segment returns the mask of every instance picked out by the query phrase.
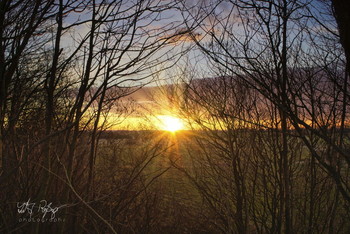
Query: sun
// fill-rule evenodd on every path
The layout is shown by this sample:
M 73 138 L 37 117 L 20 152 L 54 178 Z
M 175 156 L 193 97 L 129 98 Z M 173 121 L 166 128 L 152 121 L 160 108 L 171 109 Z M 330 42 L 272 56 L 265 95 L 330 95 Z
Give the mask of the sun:
M 160 121 L 160 129 L 172 132 L 175 132 L 179 130 L 183 130 L 184 129 L 184 125 L 181 119 L 171 116 L 163 115 L 162 116 L 158 116 L 158 117 Z

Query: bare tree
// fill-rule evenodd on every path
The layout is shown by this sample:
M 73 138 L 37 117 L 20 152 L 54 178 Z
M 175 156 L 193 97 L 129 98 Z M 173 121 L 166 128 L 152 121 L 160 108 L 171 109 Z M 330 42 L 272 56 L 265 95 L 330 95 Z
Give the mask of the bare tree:
M 195 29 L 203 36 L 199 38 L 193 34 L 192 38 L 209 61 L 214 74 L 219 70 L 223 75 L 236 77 L 251 88 L 256 90 L 271 103 L 275 114 L 268 117 L 277 124 L 273 127 L 279 132 L 278 142 L 282 143 L 278 147 L 279 161 L 280 187 L 279 200 L 283 214 L 282 224 L 283 228 L 278 230 L 288 233 L 293 232 L 292 198 L 293 194 L 291 169 L 296 161 L 295 152 L 291 150 L 289 143 L 293 138 L 293 134 L 297 134 L 310 152 L 310 156 L 316 160 L 318 164 L 327 171 L 345 201 L 349 201 L 349 186 L 347 176 L 349 165 L 346 151 L 348 147 L 343 139 L 348 138 L 346 130 L 347 108 L 347 82 L 344 59 L 340 44 L 336 42 L 336 32 L 327 25 L 323 24 L 316 12 L 318 11 L 312 1 L 208 1 L 198 6 L 184 4 L 187 27 L 191 31 Z M 315 140 L 325 149 L 329 149 L 322 152 L 315 145 Z M 327 20 L 333 23 L 331 16 Z M 336 194 L 332 199 L 338 200 Z
M 95 176 L 95 166 L 99 150 L 98 140 L 108 121 L 107 115 L 111 115 L 115 118 L 121 117 L 124 113 L 119 106 L 118 100 L 150 82 L 154 71 L 170 67 L 183 51 L 174 48 L 172 38 L 176 37 L 178 22 L 168 20 L 165 13 L 175 9 L 176 2 L 152 1 L 121 1 L 117 2 L 103 1 L 38 1 L 34 4 L 30 1 L 1 1 L 1 58 L 0 62 L 1 72 L 1 156 L 2 163 L 1 186 L 5 188 L 2 199 L 11 203 L 2 204 L 3 230 L 9 232 L 18 226 L 16 210 L 12 206 L 17 202 L 30 197 L 38 201 L 45 199 L 60 203 L 68 203 L 72 205 L 68 214 L 74 214 L 58 228 L 50 224 L 29 224 L 26 230 L 65 230 L 69 227 L 79 228 L 76 221 L 79 216 L 89 217 L 89 211 L 100 221 L 104 221 L 104 214 L 100 214 L 89 204 L 94 201 L 97 188 Z M 129 205 L 149 186 L 140 184 L 135 189 L 134 198 L 123 195 L 118 198 L 129 200 Z M 133 181 L 141 177 L 141 171 L 150 164 L 135 164 Z M 13 181 L 19 181 L 22 189 L 17 188 Z M 102 222 L 112 230 L 110 222 Z M 83 226 L 89 222 L 85 217 Z

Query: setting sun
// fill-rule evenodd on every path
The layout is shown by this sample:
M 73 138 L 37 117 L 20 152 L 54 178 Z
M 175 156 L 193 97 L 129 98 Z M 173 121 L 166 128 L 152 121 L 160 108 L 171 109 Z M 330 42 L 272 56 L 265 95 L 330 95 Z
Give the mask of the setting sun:
M 184 129 L 184 125 L 181 119 L 172 116 L 168 116 L 164 115 L 165 116 L 158 116 L 158 117 L 160 121 L 160 129 L 173 132 Z

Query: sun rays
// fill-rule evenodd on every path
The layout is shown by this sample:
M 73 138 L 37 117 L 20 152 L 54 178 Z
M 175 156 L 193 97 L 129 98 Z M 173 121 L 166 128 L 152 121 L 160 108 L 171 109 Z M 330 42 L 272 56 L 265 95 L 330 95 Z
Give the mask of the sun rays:
M 184 130 L 184 124 L 182 120 L 176 117 L 171 116 L 167 115 L 161 115 L 156 118 L 159 119 L 159 129 L 167 131 L 173 132 L 173 133 L 180 130 Z

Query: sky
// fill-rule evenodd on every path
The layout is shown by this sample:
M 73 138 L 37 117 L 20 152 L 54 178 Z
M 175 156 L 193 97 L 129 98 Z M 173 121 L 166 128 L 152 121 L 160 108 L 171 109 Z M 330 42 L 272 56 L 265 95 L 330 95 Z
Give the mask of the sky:
M 117 73 L 111 85 L 118 83 L 119 86 L 134 86 L 145 85 L 149 86 L 170 84 L 196 78 L 205 78 L 214 76 L 208 65 L 207 60 L 190 39 L 189 34 L 184 34 L 171 39 L 168 45 L 159 50 L 150 57 L 143 63 L 139 63 L 125 71 Z M 191 9 L 192 17 L 197 19 L 200 27 L 193 32 L 199 42 L 205 44 L 209 42 L 209 34 L 212 33 L 218 36 L 223 35 L 220 29 L 223 22 L 228 22 L 233 23 L 231 29 L 237 36 L 243 32 L 241 19 L 237 17 L 231 5 L 225 1 L 217 6 L 216 10 L 208 15 L 203 15 L 198 11 L 198 7 L 202 6 L 212 1 L 202 1 L 185 1 L 184 6 Z M 180 12 L 178 9 L 168 9 L 159 14 L 152 22 L 151 15 L 141 15 L 136 25 L 137 29 L 135 34 L 136 38 L 135 42 L 131 48 L 135 48 L 143 43 L 161 39 L 163 37 L 170 36 L 175 33 L 183 31 L 187 27 L 183 22 L 184 19 L 188 19 L 188 14 Z M 126 126 L 131 123 L 135 124 L 155 122 L 142 119 L 151 117 L 146 112 L 152 112 L 153 116 L 170 115 L 176 115 L 176 108 L 172 107 L 166 100 L 166 95 L 159 92 L 160 89 L 150 87 L 149 89 L 142 89 L 120 101 L 126 103 L 126 99 L 131 100 L 136 104 L 136 111 L 128 116 L 128 120 L 123 122 L 120 126 Z M 70 29 L 66 31 L 62 43 L 62 47 L 67 57 L 72 53 L 82 39 L 88 35 L 90 23 L 85 23 Z M 116 49 L 115 57 L 111 62 L 117 64 L 120 57 L 121 59 L 118 65 L 113 69 L 117 72 L 123 70 L 134 57 L 136 53 L 132 49 L 124 55 L 121 51 L 128 46 L 129 35 L 125 36 Z M 100 37 L 95 45 L 97 50 L 104 47 L 109 48 L 113 47 L 117 42 L 124 30 L 131 30 L 127 26 L 129 22 L 126 20 L 122 20 L 115 24 L 108 24 L 112 30 L 112 41 L 105 43 Z M 310 5 L 310 13 L 318 16 L 327 25 L 333 26 L 334 21 L 327 14 L 328 8 L 319 1 L 312 0 L 310 1 L 304 0 Z M 65 26 L 78 22 L 82 22 L 92 16 L 89 9 L 82 12 L 69 14 L 65 20 Z M 124 1 L 125 5 L 121 5 L 117 12 L 121 12 L 129 7 L 132 1 Z M 119 77 L 120 74 L 124 74 L 131 70 L 141 69 L 135 74 Z M 100 28 L 101 36 L 108 30 L 105 26 Z M 195 21 L 189 20 L 187 26 L 191 27 Z M 167 30 L 161 34 L 157 34 L 161 28 Z M 103 63 L 103 57 L 95 65 Z M 146 39 L 145 32 L 152 34 Z M 129 13 L 123 14 L 116 17 L 127 16 Z M 116 9 L 107 11 L 113 14 Z M 162 3 L 168 3 L 172 1 L 162 1 Z M 107 8 L 102 7 L 101 10 L 107 10 Z M 216 21 L 220 17 L 222 21 Z M 107 52 L 105 57 L 110 56 Z M 145 69 L 150 66 L 152 69 Z M 101 72 L 101 79 L 104 77 Z M 96 81 L 96 86 L 100 83 Z M 146 116 L 141 116 L 141 112 Z M 157 102 L 155 99 L 162 100 Z M 131 12 L 135 12 L 132 8 Z M 151 98 L 149 94 L 153 95 Z M 125 80 L 129 81 L 121 82 Z

